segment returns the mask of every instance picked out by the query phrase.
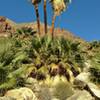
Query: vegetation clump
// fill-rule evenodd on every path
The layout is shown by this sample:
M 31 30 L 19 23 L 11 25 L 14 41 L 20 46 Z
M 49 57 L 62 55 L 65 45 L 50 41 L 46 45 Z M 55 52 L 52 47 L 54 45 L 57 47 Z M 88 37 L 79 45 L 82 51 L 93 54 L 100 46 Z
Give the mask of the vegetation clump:
M 100 82 L 100 69 L 99 52 L 100 51 L 96 49 L 100 47 L 98 46 L 94 46 L 94 44 L 90 43 L 90 44 L 91 52 L 95 55 L 90 58 L 89 58 L 90 54 L 89 56 L 85 56 L 82 45 L 80 42 L 70 41 L 63 37 L 54 37 L 54 39 L 52 39 L 52 36 L 48 35 L 41 36 L 41 37 L 36 34 L 34 36 L 30 34 L 30 33 L 34 31 L 25 29 L 26 30 L 22 31 L 21 30 L 22 34 L 18 34 L 21 32 L 17 31 L 12 37 L 8 37 L 2 38 L 0 40 L 0 90 L 2 91 L 7 90 L 12 88 L 21 87 L 25 86 L 25 80 L 29 77 L 31 77 L 38 80 L 39 81 L 43 81 L 48 80 L 48 77 L 50 77 L 50 79 L 57 76 L 57 75 L 65 77 L 68 82 L 73 83 L 75 77 L 81 72 L 82 72 L 85 66 L 85 62 L 88 60 L 91 60 L 91 66 L 89 69 L 89 70 L 91 73 L 91 81 L 96 82 L 94 83 L 99 84 Z M 92 45 L 92 49 L 91 47 Z
M 67 80 L 71 81 L 70 80 L 70 77 L 73 77 L 70 75 L 70 71 L 72 72 L 73 76 L 77 76 L 80 72 L 83 69 L 81 68 L 85 65 L 82 62 L 84 61 L 84 57 L 82 57 L 80 52 L 79 45 L 80 45 L 79 43 L 75 43 L 71 41 L 67 40 L 62 37 L 59 37 L 52 40 L 52 37 L 48 35 L 42 36 L 44 37 L 35 36 L 31 36 L 23 37 L 23 40 L 22 38 L 23 34 L 20 34 L 16 33 L 13 37 L 3 38 L 0 39 L 0 78 L 1 82 L 0 83 L 0 89 L 7 89 L 22 85 L 19 83 L 23 83 L 25 79 L 25 78 L 29 77 L 29 76 L 37 79 L 38 80 L 42 80 L 46 79 L 47 75 L 51 76 L 49 77 L 53 77 L 56 75 L 65 76 Z M 75 45 L 75 48 L 72 47 Z M 20 80 L 20 81 L 17 80 L 21 79 Z M 79 61 L 80 59 L 80 63 Z

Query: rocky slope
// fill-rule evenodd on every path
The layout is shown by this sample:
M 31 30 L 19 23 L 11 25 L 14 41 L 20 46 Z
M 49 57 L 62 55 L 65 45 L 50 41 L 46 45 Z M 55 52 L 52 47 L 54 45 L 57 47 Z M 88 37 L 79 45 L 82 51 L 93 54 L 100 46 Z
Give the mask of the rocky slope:
M 78 38 L 68 31 L 57 28 L 55 30 L 55 36 L 58 36 L 53 40 L 48 36 L 44 36 L 44 26 L 41 22 L 41 37 L 34 36 L 34 34 L 37 34 L 37 27 L 36 23 L 27 23 L 17 24 L 10 20 L 4 17 L 0 17 L 0 96 L 1 94 L 0 100 L 100 100 L 100 41 L 96 41 L 89 43 L 79 38 Z M 49 32 L 47 33 L 50 33 L 50 26 L 48 26 Z M 66 38 L 56 38 L 62 36 Z
M 10 35 L 8 34 L 16 32 L 17 29 L 20 29 L 24 27 L 27 28 L 31 28 L 35 31 L 37 32 L 37 26 L 36 22 L 30 23 L 19 23 L 21 24 L 16 23 L 5 17 L 1 16 L 0 17 L 0 36 Z M 74 34 L 66 30 L 58 28 L 55 28 L 55 33 L 54 31 L 56 37 L 57 36 L 63 36 L 70 40 L 74 40 L 79 41 L 84 43 L 85 41 L 82 39 L 78 37 L 74 36 Z M 41 23 L 41 35 L 44 35 L 44 25 L 45 24 Z M 50 33 L 50 26 L 48 26 L 48 33 Z

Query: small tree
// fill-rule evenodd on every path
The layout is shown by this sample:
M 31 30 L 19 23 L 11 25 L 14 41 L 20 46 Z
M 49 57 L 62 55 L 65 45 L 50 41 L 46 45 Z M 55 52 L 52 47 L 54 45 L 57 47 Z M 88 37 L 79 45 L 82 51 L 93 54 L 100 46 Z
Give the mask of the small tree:
M 59 16 L 66 8 L 71 1 L 72 0 L 50 0 L 50 2 L 52 5 L 52 6 L 54 12 L 52 20 L 52 25 L 51 29 L 52 39 L 54 36 L 54 25 L 56 17 L 57 16 Z
M 40 31 L 40 20 L 38 8 L 38 4 L 42 1 L 40 0 L 33 0 L 31 1 L 34 6 L 36 14 L 37 22 L 38 31 L 39 35 L 41 34 Z

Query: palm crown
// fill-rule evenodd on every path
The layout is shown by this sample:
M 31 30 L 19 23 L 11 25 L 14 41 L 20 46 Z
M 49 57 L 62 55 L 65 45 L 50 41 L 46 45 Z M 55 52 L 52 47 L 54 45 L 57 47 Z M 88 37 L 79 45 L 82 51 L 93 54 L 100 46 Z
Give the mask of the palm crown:
M 40 0 L 32 0 L 32 3 L 33 5 L 38 4 L 42 1 Z
M 50 1 L 52 5 L 52 9 L 53 7 L 54 12 L 56 15 L 60 15 L 62 11 L 64 11 L 69 3 L 72 1 L 70 0 L 50 0 Z

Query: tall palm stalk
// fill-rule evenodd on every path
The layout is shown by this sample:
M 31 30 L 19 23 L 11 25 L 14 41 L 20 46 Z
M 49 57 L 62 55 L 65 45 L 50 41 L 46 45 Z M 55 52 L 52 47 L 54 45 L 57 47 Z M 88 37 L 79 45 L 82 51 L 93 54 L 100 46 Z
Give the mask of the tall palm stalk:
M 54 25 L 56 17 L 56 14 L 54 14 L 52 20 L 52 28 L 51 28 L 52 40 L 54 37 Z
M 47 15 L 46 6 L 46 2 L 48 1 L 44 0 L 44 24 L 45 30 L 45 34 L 47 34 Z
M 52 5 L 53 10 L 54 12 L 52 20 L 52 24 L 51 29 L 52 39 L 54 36 L 54 25 L 56 17 L 57 16 L 58 16 L 65 10 L 67 6 L 70 2 L 72 0 L 50 0 L 50 2 Z
M 32 0 L 32 3 L 34 6 L 36 14 L 37 22 L 38 31 L 39 35 L 41 34 L 40 31 L 40 18 L 38 8 L 38 4 L 42 1 L 40 0 Z

